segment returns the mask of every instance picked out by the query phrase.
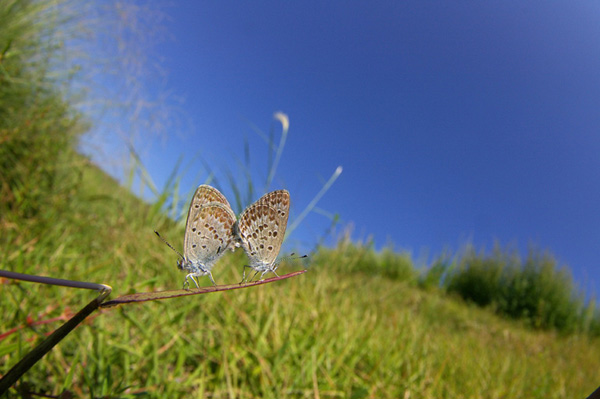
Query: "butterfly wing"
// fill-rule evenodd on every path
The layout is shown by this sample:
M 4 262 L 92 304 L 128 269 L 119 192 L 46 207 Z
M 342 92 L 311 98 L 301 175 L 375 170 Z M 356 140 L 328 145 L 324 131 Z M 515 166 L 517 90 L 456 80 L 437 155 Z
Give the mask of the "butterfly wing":
M 244 211 L 240 217 L 237 227 L 237 234 L 241 245 L 250 260 L 250 267 L 259 270 L 271 269 L 279 253 L 284 238 L 288 220 L 290 200 L 289 193 L 285 190 L 279 190 L 266 194 Z
M 220 203 L 230 211 L 230 213 L 235 215 L 231 208 L 229 203 L 223 194 L 222 194 L 216 189 L 207 185 L 200 185 L 196 190 L 191 201 L 186 222 L 186 237 L 190 227 L 190 223 L 196 219 L 202 207 L 212 203 Z M 184 238 L 184 252 L 187 247 L 186 238 Z
M 213 202 L 220 203 L 230 209 L 231 207 L 225 196 L 216 189 L 208 185 L 203 184 L 197 188 L 191 201 L 187 219 L 186 226 L 189 222 L 191 216 L 193 218 L 194 212 L 198 211 L 201 206 L 206 205 Z
M 238 228 L 241 244 L 250 261 L 250 267 L 260 270 L 273 264 L 276 259 L 280 249 L 283 235 L 281 232 L 282 226 L 275 209 L 265 204 L 257 204 L 255 203 L 245 211 L 240 218 Z
M 192 265 L 202 265 L 205 269 L 210 270 L 218 258 L 223 255 L 233 239 L 233 227 L 236 221 L 235 215 L 231 209 L 222 203 L 216 202 L 212 202 L 201 206 L 195 207 L 193 202 L 188 217 L 184 241 L 184 258 L 190 261 Z
M 290 196 L 288 190 L 277 190 L 266 194 L 261 197 L 257 202 L 258 203 L 266 204 L 274 208 L 277 212 L 278 217 L 279 221 L 283 227 L 281 233 L 281 242 L 283 240 L 287 226 L 288 219 L 289 215 L 290 201 Z

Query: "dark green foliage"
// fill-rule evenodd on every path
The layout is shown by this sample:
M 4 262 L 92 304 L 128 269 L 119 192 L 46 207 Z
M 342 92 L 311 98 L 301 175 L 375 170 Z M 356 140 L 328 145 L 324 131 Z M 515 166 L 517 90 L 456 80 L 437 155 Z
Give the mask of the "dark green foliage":
M 476 254 L 472 248 L 468 248 L 456 262 L 458 266 L 450 275 L 446 283 L 447 292 L 459 294 L 464 299 L 482 306 L 491 306 L 500 314 L 517 319 L 522 319 L 535 328 L 552 329 L 567 333 L 578 331 L 592 332 L 594 323 L 593 309 L 588 308 L 594 304 L 586 305 L 574 284 L 571 274 L 566 267 L 560 268 L 551 254 L 532 249 L 524 261 L 514 252 L 509 251 L 503 252 L 497 246 L 490 255 Z
M 570 332 L 576 329 L 583 310 L 582 299 L 575 296 L 576 292 L 571 275 L 566 268 L 557 268 L 556 260 L 549 254 L 542 254 L 531 251 L 521 268 L 515 268 L 510 272 L 504 285 L 503 294 L 499 306 L 500 311 L 514 318 L 526 318 L 534 327 L 549 328 L 555 328 L 560 331 Z
M 487 257 L 483 254 L 476 254 L 473 248 L 468 248 L 464 255 L 458 262 L 458 266 L 448 279 L 446 287 L 449 292 L 457 293 L 464 298 L 475 303 L 480 306 L 487 306 L 496 301 L 499 296 L 499 289 L 502 284 L 501 277 L 507 263 L 507 255 L 498 250 L 494 252 L 493 256 Z

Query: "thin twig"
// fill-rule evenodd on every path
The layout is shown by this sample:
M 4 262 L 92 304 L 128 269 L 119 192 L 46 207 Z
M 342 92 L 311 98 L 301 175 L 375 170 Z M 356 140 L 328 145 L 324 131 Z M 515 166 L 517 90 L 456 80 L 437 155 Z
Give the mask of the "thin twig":
M 88 316 L 95 311 L 111 292 L 112 288 L 108 285 L 59 279 L 42 276 L 36 276 L 2 270 L 0 270 L 0 277 L 4 277 L 14 279 L 39 283 L 96 290 L 100 292 L 100 295 L 89 303 L 81 310 L 64 324 L 55 331 L 26 355 L 0 379 L 0 397 L 26 372 Z

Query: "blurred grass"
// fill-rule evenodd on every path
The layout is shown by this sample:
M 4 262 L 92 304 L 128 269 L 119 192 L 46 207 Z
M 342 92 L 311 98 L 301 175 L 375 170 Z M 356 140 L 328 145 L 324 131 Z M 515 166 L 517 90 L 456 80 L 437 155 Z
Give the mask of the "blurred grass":
M 463 270 L 478 270 L 487 288 L 479 296 L 495 288 L 497 268 L 476 266 L 491 261 L 483 254 L 452 261 L 442 258 L 421 274 L 415 269 L 409 253 L 397 253 L 390 248 L 377 253 L 370 244 L 353 243 L 346 237 L 333 249 L 321 248 L 309 258 L 310 271 L 300 277 L 256 288 L 105 309 L 93 315 L 23 377 L 19 388 L 56 396 L 66 389 L 78 397 L 135 398 L 192 397 L 237 398 L 549 398 L 584 397 L 598 387 L 597 372 L 600 362 L 599 339 L 581 329 L 569 330 L 570 334 L 532 328 L 545 326 L 500 318 L 489 310 L 443 292 L 449 282 Z M 165 215 L 165 206 L 173 216 L 179 188 L 176 176 L 158 195 L 159 201 L 152 205 L 145 204 L 72 149 L 86 126 L 86 120 L 69 106 L 68 96 L 62 91 L 64 80 L 51 81 L 54 51 L 57 20 L 42 2 L 12 1 L 0 3 L 0 114 L 0 178 L 2 193 L 0 204 L 0 268 L 14 271 L 111 284 L 114 295 L 179 288 L 184 277 L 175 267 L 175 255 L 152 234 L 155 228 L 176 244 L 183 235 L 183 229 Z M 0 374 L 4 374 L 29 350 L 96 294 L 84 291 L 0 279 L 0 342 Z M 524 281 L 541 292 L 556 291 L 559 298 L 573 299 L 573 286 L 558 284 L 563 276 L 549 259 L 532 257 L 510 269 L 513 282 Z M 223 285 L 241 280 L 242 252 L 227 254 L 214 270 L 215 279 Z M 516 284 L 508 285 L 517 298 L 531 298 L 531 292 Z M 303 267 L 294 263 L 280 266 L 284 272 Z M 594 309 L 587 306 L 588 322 L 594 319 Z M 494 301 L 482 300 L 480 305 L 493 308 Z M 20 396 L 15 389 L 7 397 Z
M 67 101 L 66 94 L 61 88 L 70 72 L 62 68 L 62 73 L 56 73 L 57 64 L 62 60 L 59 36 L 68 34 L 68 16 L 58 16 L 54 9 L 54 2 L 35 2 L 8 0 L 0 3 L 0 216 L 0 222 L 10 223 L 12 215 L 22 219 L 41 216 L 45 208 L 52 209 L 67 203 L 77 175 L 66 172 L 78 138 L 88 127 L 86 123 Z M 57 35 L 55 28 L 60 25 L 66 30 Z
M 516 319 L 521 319 L 534 328 L 553 329 L 563 333 L 583 332 L 596 336 L 600 336 L 600 318 L 593 298 L 586 303 L 584 294 L 577 289 L 570 272 L 566 266 L 560 267 L 551 253 L 532 248 L 524 259 L 515 251 L 508 249 L 502 250 L 497 244 L 491 254 L 477 253 L 474 248 L 467 246 L 457 259 L 444 284 L 446 290 L 480 306 L 492 308 L 497 314 Z

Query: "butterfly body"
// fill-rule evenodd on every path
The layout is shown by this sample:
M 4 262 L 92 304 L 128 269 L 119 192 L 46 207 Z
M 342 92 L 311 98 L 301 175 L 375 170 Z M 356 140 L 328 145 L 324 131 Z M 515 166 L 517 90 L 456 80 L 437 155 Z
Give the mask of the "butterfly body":
M 170 244 L 163 239 L 165 243 L 180 255 L 177 265 L 178 269 L 188 272 L 184 281 L 184 288 L 189 285 L 190 278 L 199 289 L 197 277 L 208 275 L 212 283 L 216 285 L 212 275 L 211 270 L 217 261 L 234 242 L 233 228 L 236 222 L 236 217 L 227 200 L 217 189 L 207 185 L 199 185 L 191 201 L 186 222 L 183 255 L 174 249 Z M 161 239 L 160 235 L 156 232 Z
M 188 284 L 190 278 L 199 286 L 197 281 L 194 277 L 208 275 L 212 282 L 216 285 L 212 276 L 211 270 L 216 262 L 225 252 L 231 244 L 233 239 L 232 230 L 236 219 L 235 215 L 229 206 L 216 202 L 201 204 L 193 200 L 189 211 L 184 240 L 184 250 L 183 257 L 178 261 L 177 268 L 188 272 L 184 285 Z

